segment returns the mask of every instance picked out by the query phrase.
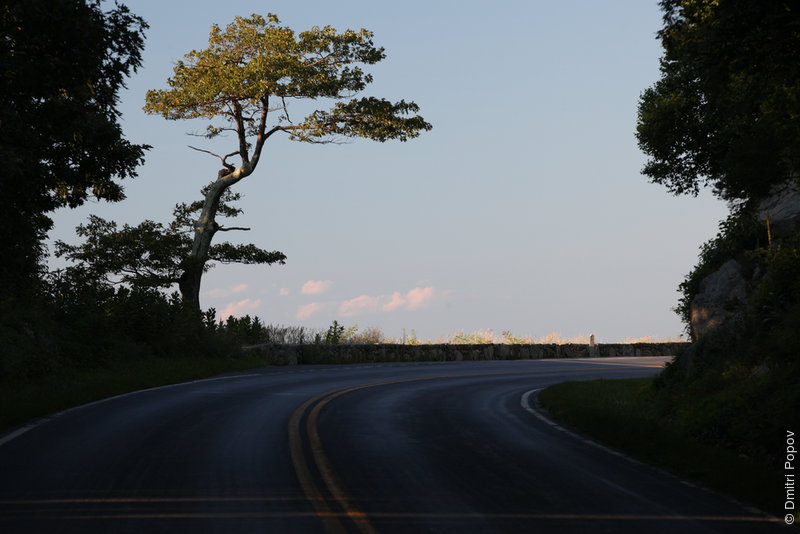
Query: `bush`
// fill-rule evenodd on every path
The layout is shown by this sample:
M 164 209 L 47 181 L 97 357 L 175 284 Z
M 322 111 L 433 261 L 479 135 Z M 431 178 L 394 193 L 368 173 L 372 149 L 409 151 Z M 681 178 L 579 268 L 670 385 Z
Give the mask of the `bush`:
M 357 326 L 355 326 L 353 332 L 348 336 L 346 336 L 346 342 L 350 344 L 377 344 L 386 343 L 387 340 L 381 328 L 374 326 L 368 327 L 364 330 L 359 332 Z
M 189 357 L 220 357 L 234 355 L 240 350 L 242 329 L 230 332 L 209 326 L 205 317 L 185 311 L 177 294 L 167 295 L 152 288 L 130 287 L 116 287 L 97 281 L 80 268 L 70 268 L 50 275 L 36 299 L 23 303 L 7 301 L 0 303 L 0 341 L 4 348 L 4 355 L 0 362 L 0 381 L 33 379 L 69 368 L 96 368 L 105 366 L 112 360 L 153 357 L 166 358 Z

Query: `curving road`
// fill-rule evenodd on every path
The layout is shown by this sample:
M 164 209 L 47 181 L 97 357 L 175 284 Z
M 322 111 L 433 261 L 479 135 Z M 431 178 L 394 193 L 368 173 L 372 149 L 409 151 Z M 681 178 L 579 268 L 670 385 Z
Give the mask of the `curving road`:
M 619 358 L 611 359 L 424 363 L 274 368 L 138 392 L 73 409 L 0 437 L 0 533 L 66 532 L 153 533 L 417 533 L 628 532 L 777 532 L 781 523 L 717 495 L 686 484 L 662 472 L 609 451 L 553 425 L 534 408 L 535 391 L 559 381 L 650 375 L 658 371 L 666 358 Z

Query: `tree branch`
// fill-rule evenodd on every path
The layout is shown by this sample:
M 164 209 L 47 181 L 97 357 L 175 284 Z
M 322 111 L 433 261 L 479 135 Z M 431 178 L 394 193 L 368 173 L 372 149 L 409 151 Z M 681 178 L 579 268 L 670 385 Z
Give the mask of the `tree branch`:
M 240 231 L 247 231 L 251 230 L 251 228 L 243 227 L 224 227 L 220 226 L 216 229 L 219 231 L 223 231 L 224 232 L 237 230 Z
M 216 157 L 222 162 L 223 166 L 232 171 L 235 167 L 231 164 L 226 162 L 227 158 L 236 155 L 240 153 L 238 151 L 225 155 L 224 157 L 210 151 L 202 149 L 197 148 L 190 145 L 186 145 L 190 148 L 197 151 L 206 153 Z
M 249 159 L 246 136 L 241 104 L 236 99 L 232 103 L 234 109 L 237 134 L 239 142 L 239 153 L 243 164 L 249 163 Z
M 222 160 L 223 158 L 217 154 L 209 151 L 207 150 L 197 148 L 190 145 L 187 145 L 189 148 L 200 152 L 206 153 L 218 158 L 218 159 Z
M 258 158 L 263 148 L 264 143 L 269 136 L 274 132 L 274 128 L 269 134 L 265 134 L 267 118 L 269 111 L 269 96 L 265 95 L 260 99 L 261 103 L 261 113 L 257 131 L 258 133 L 256 143 L 254 150 L 254 157 Z
M 226 155 L 222 158 L 222 163 L 228 170 L 233 171 L 235 167 L 233 165 L 226 162 L 227 158 L 238 154 L 238 152 L 233 152 Z
M 287 120 L 290 124 L 293 124 L 289 116 L 288 111 L 288 107 L 286 103 L 284 95 L 283 97 L 282 95 L 281 100 L 283 105 L 282 108 L 285 116 Z

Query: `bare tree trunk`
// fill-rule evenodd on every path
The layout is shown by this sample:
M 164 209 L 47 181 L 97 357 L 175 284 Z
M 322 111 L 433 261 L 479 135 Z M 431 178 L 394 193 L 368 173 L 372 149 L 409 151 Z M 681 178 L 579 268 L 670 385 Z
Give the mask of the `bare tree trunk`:
M 202 276 L 208 259 L 212 240 L 219 228 L 215 220 L 221 196 L 227 188 L 235 182 L 225 181 L 218 179 L 208 190 L 201 213 L 194 225 L 194 239 L 192 249 L 189 255 L 183 262 L 183 272 L 180 277 L 179 284 L 183 305 L 187 309 L 199 312 L 200 308 L 199 296 Z
M 203 273 L 203 264 L 198 262 L 188 265 L 188 259 L 179 280 L 179 287 L 182 303 L 184 308 L 191 311 L 199 312 L 200 308 L 199 295 L 202 275 Z
M 200 308 L 199 296 L 202 276 L 208 258 L 212 240 L 219 227 L 215 220 L 221 197 L 227 189 L 252 173 L 257 166 L 262 148 L 266 139 L 283 128 L 277 126 L 265 134 L 265 128 L 268 105 L 266 97 L 262 101 L 262 113 L 258 128 L 258 136 L 253 153 L 252 158 L 248 156 L 245 128 L 241 116 L 241 108 L 236 103 L 237 131 L 240 148 L 238 153 L 242 159 L 242 165 L 235 169 L 226 163 L 226 158 L 237 153 L 220 158 L 225 167 L 219 171 L 216 180 L 207 191 L 202 211 L 194 226 L 194 238 L 192 250 L 184 262 L 184 270 L 178 282 L 183 304 L 186 309 L 199 312 Z

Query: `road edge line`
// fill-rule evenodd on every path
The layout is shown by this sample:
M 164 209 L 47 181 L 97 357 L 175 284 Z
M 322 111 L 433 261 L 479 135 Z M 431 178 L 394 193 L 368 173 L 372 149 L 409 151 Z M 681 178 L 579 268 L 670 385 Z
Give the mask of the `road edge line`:
M 685 479 L 663 468 L 634 458 L 626 454 L 583 436 L 557 423 L 542 413 L 542 409 L 538 399 L 538 393 L 546 388 L 538 388 L 525 392 L 522 396 L 520 401 L 521 407 L 551 427 L 572 437 L 583 443 L 601 450 L 610 454 L 624 459 L 634 464 L 652 469 L 665 476 L 675 479 L 680 483 L 725 499 L 753 514 L 758 515 L 771 522 L 778 522 L 782 521 L 771 514 L 753 506 L 742 502 L 730 496 Z M 530 406 L 530 396 L 534 396 L 534 405 Z

